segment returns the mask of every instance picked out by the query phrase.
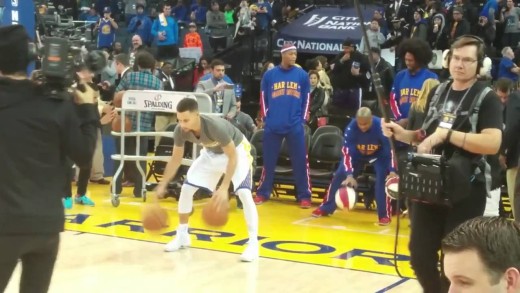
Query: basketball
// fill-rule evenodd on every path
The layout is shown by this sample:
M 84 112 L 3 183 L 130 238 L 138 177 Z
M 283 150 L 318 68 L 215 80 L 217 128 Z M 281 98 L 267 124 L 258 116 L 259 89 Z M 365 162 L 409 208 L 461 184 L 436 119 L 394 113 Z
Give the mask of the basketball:
M 142 211 L 142 225 L 145 230 L 153 232 L 161 230 L 164 228 L 168 227 L 169 221 L 167 211 L 158 204 L 152 204 L 148 205 L 145 205 Z
M 350 210 L 354 208 L 356 203 L 356 193 L 354 189 L 350 187 L 342 185 L 336 192 L 335 197 L 335 201 L 338 209 L 342 210 L 347 209 L 345 210 Z
M 113 119 L 112 124 L 112 130 L 116 132 L 121 132 L 121 116 L 118 115 Z M 125 120 L 125 130 L 126 132 L 130 132 L 131 130 L 131 122 L 127 117 Z
M 398 198 L 399 194 L 399 177 L 390 177 L 392 178 L 388 178 L 385 183 L 385 192 L 387 196 L 394 200 Z
M 219 205 L 219 203 L 212 197 L 208 203 L 204 207 L 202 211 L 202 216 L 204 221 L 208 226 L 217 227 L 221 227 L 225 225 L 228 221 L 229 209 L 229 202 L 225 201 L 224 203 Z

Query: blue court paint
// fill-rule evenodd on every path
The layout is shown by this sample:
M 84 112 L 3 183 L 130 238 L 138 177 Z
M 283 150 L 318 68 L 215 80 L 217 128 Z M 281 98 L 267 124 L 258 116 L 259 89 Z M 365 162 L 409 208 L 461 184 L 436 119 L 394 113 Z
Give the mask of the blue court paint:
M 380 290 L 375 292 L 375 293 L 379 293 L 386 292 L 389 290 L 394 288 L 409 280 L 408 278 L 403 278 L 392 284 Z

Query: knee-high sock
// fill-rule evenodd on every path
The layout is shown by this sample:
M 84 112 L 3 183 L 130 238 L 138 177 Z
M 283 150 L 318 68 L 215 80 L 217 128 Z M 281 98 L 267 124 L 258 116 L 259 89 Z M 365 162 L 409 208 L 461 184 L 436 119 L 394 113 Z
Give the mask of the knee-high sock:
M 253 241 L 258 241 L 258 214 L 255 203 L 254 203 L 251 191 L 247 189 L 242 188 L 242 189 L 237 190 L 237 194 L 242 202 L 243 204 L 243 209 L 247 227 L 250 243 Z
M 183 184 L 181 189 L 181 193 L 179 198 L 178 211 L 179 214 L 186 214 L 191 213 L 193 206 L 193 197 L 195 193 L 199 188 L 193 186 L 188 184 Z

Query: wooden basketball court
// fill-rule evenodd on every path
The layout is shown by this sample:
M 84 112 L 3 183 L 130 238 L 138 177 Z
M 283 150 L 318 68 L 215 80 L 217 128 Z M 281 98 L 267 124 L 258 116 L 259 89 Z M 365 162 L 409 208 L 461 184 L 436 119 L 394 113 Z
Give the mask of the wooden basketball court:
M 332 217 L 314 218 L 310 216 L 312 210 L 301 210 L 292 197 L 282 196 L 259 206 L 261 258 L 254 263 L 243 263 L 238 260 L 247 240 L 247 234 L 241 209 L 237 209 L 233 198 L 229 224 L 221 229 L 208 228 L 202 221 L 200 212 L 206 200 L 195 201 L 195 213 L 190 222 L 192 248 L 172 253 L 163 252 L 163 248 L 175 232 L 178 221 L 176 212 L 177 204 L 174 199 L 164 200 L 163 206 L 168 209 L 170 217 L 170 227 L 158 235 L 145 234 L 140 224 L 142 200 L 131 197 L 132 189 L 125 189 L 118 208 L 113 207 L 110 201 L 109 187 L 91 184 L 89 188 L 91 196 L 96 203 L 95 207 L 74 206 L 67 214 L 66 232 L 62 234 L 61 248 L 51 286 L 50 292 L 144 292 L 152 290 L 161 290 L 167 292 L 390 292 L 421 292 L 420 287 L 414 279 L 408 260 L 408 219 L 402 220 L 399 240 L 397 264 L 405 278 L 397 277 L 394 267 L 395 218 L 391 226 L 381 227 L 376 225 L 377 216 L 375 211 L 368 211 L 360 204 L 356 210 L 348 212 L 336 212 Z M 18 267 L 6 292 L 17 292 L 20 271 Z

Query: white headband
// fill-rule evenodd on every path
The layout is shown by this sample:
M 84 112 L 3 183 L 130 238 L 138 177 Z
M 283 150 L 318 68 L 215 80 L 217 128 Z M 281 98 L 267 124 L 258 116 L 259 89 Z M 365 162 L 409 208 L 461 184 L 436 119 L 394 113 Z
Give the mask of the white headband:
M 290 50 L 296 50 L 297 48 L 293 45 L 282 49 L 281 50 L 280 52 L 283 53 Z

